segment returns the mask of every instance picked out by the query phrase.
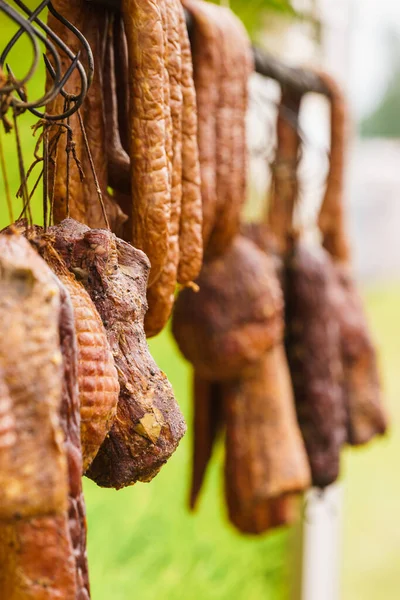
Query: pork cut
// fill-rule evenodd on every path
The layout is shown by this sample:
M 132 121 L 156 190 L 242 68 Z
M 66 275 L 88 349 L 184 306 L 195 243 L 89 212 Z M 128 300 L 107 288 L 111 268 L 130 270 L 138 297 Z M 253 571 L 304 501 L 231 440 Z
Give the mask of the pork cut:
M 138 480 L 145 481 L 152 479 L 176 448 L 185 431 L 185 425 L 166 375 L 161 372 L 150 355 L 143 328 L 143 320 L 146 307 L 146 292 L 149 263 L 144 253 L 119 239 L 107 230 L 93 230 L 70 219 L 66 219 L 63 223 L 50 229 L 55 239 L 55 245 L 69 268 L 82 282 L 92 299 L 103 321 L 119 376 L 120 394 L 115 422 L 87 474 L 101 486 L 121 488 Z

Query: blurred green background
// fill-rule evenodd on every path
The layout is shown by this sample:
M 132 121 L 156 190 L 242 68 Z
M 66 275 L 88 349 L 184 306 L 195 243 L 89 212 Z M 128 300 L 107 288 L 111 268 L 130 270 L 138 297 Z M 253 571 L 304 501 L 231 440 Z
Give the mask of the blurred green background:
M 221 467 L 222 449 L 218 452 L 208 477 L 204 497 L 197 515 L 189 515 L 186 506 L 191 444 L 190 369 L 178 354 L 168 331 L 151 342 L 151 349 L 156 360 L 171 380 L 178 400 L 189 424 L 189 431 L 176 453 L 151 484 L 140 484 L 118 492 L 100 489 L 90 481 L 84 481 L 89 526 L 88 549 L 93 600 L 130 600 L 134 598 L 173 600 L 187 599 L 202 600 L 285 600 L 289 594 L 294 532 L 281 530 L 259 539 L 240 537 L 226 521 L 221 492 Z M 400 454 L 400 437 L 392 434 L 382 441 L 360 451 L 346 451 L 343 463 L 344 498 L 342 600 L 397 600 L 399 587 L 398 560 L 400 553 L 400 530 L 397 526 L 397 506 L 400 493 L 397 459 Z M 400 285 L 382 285 L 364 291 L 371 324 L 380 349 L 384 384 L 394 432 L 400 411 L 397 400 L 400 392 L 398 361 L 400 354 L 400 321 L 397 314 L 400 303 Z M 14 196 L 19 184 L 14 134 L 5 135 L 1 129 L 10 186 Z M 26 167 L 30 165 L 35 142 L 30 129 L 33 120 L 28 114 L 19 118 Z M 17 75 L 22 75 L 30 51 L 27 43 L 22 40 L 9 59 Z M 9 223 L 1 175 L 0 174 L 0 227 Z M 13 27 L 0 15 L 0 46 L 9 38 Z M 44 72 L 40 69 L 30 88 L 32 94 L 41 90 Z M 40 193 L 33 201 L 34 218 L 40 223 L 42 218 Z M 21 201 L 13 200 L 14 218 L 20 213 Z

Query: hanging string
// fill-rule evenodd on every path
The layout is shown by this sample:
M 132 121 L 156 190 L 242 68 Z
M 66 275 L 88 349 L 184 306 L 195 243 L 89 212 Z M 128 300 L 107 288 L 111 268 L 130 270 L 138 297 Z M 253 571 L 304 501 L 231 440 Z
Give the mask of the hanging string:
M 13 122 L 16 140 L 17 151 L 18 159 L 18 165 L 22 190 L 21 190 L 23 201 L 23 209 L 22 215 L 23 217 L 27 211 L 29 224 L 32 226 L 33 222 L 32 214 L 30 204 L 30 199 L 28 195 L 27 182 L 26 182 L 22 148 L 17 117 L 18 115 L 16 107 L 13 106 L 12 115 L 13 113 Z
M 78 110 L 77 114 L 84 141 L 85 146 L 88 156 L 92 173 L 94 180 L 98 197 L 101 207 L 103 216 L 107 229 L 110 230 L 110 226 L 106 212 L 102 194 L 100 186 L 98 180 L 93 159 L 92 156 L 86 132 L 80 110 Z
M 14 222 L 12 203 L 10 189 L 7 172 L 3 146 L 1 127 L 0 129 L 0 162 L 5 191 L 6 200 L 7 204 L 10 223 Z
M 48 127 L 44 124 L 43 139 L 43 221 L 44 231 L 47 231 L 48 200 L 48 163 L 49 165 L 48 156 L 49 149 L 48 132 Z
M 67 138 L 66 151 L 67 155 L 66 168 L 66 214 L 68 219 L 70 216 L 69 193 L 70 193 L 70 155 L 72 147 L 71 148 L 72 138 L 72 131 L 70 125 L 70 117 L 67 118 Z M 68 110 L 70 103 L 66 97 L 64 105 L 64 110 Z

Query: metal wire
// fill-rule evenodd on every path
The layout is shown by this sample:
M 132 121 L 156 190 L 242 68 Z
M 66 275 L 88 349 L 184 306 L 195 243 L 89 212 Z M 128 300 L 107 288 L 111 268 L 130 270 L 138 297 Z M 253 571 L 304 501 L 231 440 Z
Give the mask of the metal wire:
M 92 81 L 94 69 L 93 55 L 88 42 L 78 29 L 54 8 L 50 0 L 42 0 L 35 10 L 31 10 L 22 0 L 13 0 L 15 5 L 27 16 L 24 16 L 4 0 L 0 0 L 0 11 L 18 25 L 19 29 L 2 50 L 0 54 L 0 68 L 4 73 L 4 64 L 8 74 L 4 85 L 0 85 L 0 98 L 6 95 L 13 95 L 8 104 L 21 111 L 28 110 L 38 117 L 54 121 L 62 120 L 70 116 L 79 109 L 84 100 Z M 33 49 L 33 60 L 26 74 L 20 79 L 16 78 L 10 65 L 6 63 L 7 57 L 23 34 L 27 34 Z M 43 57 L 46 68 L 53 83 L 48 91 L 41 97 L 34 100 L 28 99 L 27 91 L 25 86 L 33 76 L 39 63 L 39 42 L 45 46 L 47 55 Z M 83 50 L 75 54 L 52 29 L 38 17 L 47 8 L 53 16 L 75 35 Z M 56 98 L 59 93 L 69 98 L 68 109 L 61 113 L 50 115 L 37 109 L 43 107 Z M 78 94 L 68 94 L 65 90 L 65 85 L 75 70 L 79 73 L 80 87 Z M 71 62 L 65 73 L 61 73 L 60 51 L 68 57 Z M 85 58 L 86 70 L 80 59 L 83 51 Z

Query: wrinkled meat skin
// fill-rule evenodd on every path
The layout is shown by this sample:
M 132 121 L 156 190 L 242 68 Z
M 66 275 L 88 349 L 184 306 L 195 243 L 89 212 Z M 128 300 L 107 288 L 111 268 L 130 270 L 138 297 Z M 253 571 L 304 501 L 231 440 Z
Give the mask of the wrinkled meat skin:
M 72 271 L 79 274 L 97 309 L 105 326 L 119 376 L 120 394 L 115 423 L 90 468 L 87 474 L 101 486 L 119 488 L 133 483 L 138 480 L 147 481 L 154 476 L 176 448 L 185 430 L 184 422 L 165 374 L 160 371 L 150 355 L 143 330 L 143 319 L 146 308 L 145 297 L 149 262 L 143 253 L 104 230 L 91 230 L 71 220 L 66 220 L 59 227 L 51 228 L 56 240 L 55 245 Z
M 129 63 L 130 109 L 130 155 L 132 163 L 132 172 L 131 176 L 132 190 L 133 216 L 132 222 L 133 228 L 131 240 L 134 246 L 144 251 L 150 260 L 151 268 L 148 285 L 153 284 L 161 272 L 167 259 L 171 194 L 169 176 L 169 168 L 166 147 L 167 126 L 164 95 L 165 61 L 164 32 L 160 5 L 152 0 L 122 0 L 122 11 L 128 44 Z
M 299 184 L 297 171 L 299 159 L 299 153 L 301 140 L 297 130 L 287 118 L 286 114 L 289 109 L 294 118 L 299 118 L 302 97 L 288 89 L 283 89 L 282 93 L 277 122 L 277 146 L 275 158 L 272 167 L 272 190 L 267 218 L 271 233 L 275 240 L 275 244 L 280 254 L 285 255 L 290 249 L 290 235 L 293 223 L 293 213 L 299 189 Z
M 73 307 L 66 288 L 59 282 L 61 301 L 61 306 L 59 326 L 60 330 L 60 342 L 63 359 L 63 388 L 61 410 L 61 424 L 64 432 L 69 474 L 69 501 L 67 521 L 75 560 L 76 580 L 77 591 L 76 596 L 77 600 L 85 600 L 90 598 L 89 580 L 86 547 L 86 511 L 82 487 L 82 457 L 80 435 L 80 409 L 78 379 L 78 349 L 75 328 Z
M 199 496 L 204 480 L 208 465 L 211 459 L 217 436 L 220 431 L 223 424 L 221 386 L 216 382 L 209 382 L 203 379 L 194 372 L 193 385 L 193 442 L 192 465 L 191 487 L 190 491 L 189 504 L 191 511 L 196 508 Z
M 299 242 L 294 245 L 293 254 L 289 257 L 286 272 L 286 347 L 295 395 L 297 415 L 307 450 L 312 473 L 313 484 L 322 488 L 335 481 L 339 474 L 341 448 L 346 439 L 345 409 L 342 387 L 343 374 L 340 351 L 340 332 L 333 305 L 333 296 L 334 274 L 330 258 L 324 250 L 319 248 L 309 249 L 304 242 Z
M 58 223 L 67 217 L 67 154 L 66 150 L 67 140 L 66 133 L 63 133 L 58 143 L 56 170 L 51 160 L 49 164 L 49 180 L 50 190 L 54 195 L 54 206 L 53 210 L 54 222 Z M 70 163 L 69 202 L 69 215 L 78 221 L 85 222 L 86 214 L 85 200 L 82 191 L 82 184 L 75 162 L 71 156 Z M 82 31 L 84 22 L 84 15 L 85 7 L 81 0 L 54 0 L 53 4 L 55 9 L 62 15 L 68 15 L 69 21 Z M 69 47 L 75 55 L 81 50 L 81 44 L 77 37 L 49 12 L 47 24 Z M 77 112 L 70 116 L 70 125 L 72 129 L 76 155 L 81 162 L 85 153 Z M 49 115 L 60 114 L 64 111 L 64 97 L 59 93 L 52 102 L 46 105 L 46 111 Z M 75 69 L 65 86 L 66 92 L 73 94 L 78 94 L 80 90 L 80 79 L 78 71 Z M 62 74 L 69 68 L 71 61 L 64 53 L 60 53 Z M 47 74 L 46 89 L 53 87 L 54 83 L 53 79 Z M 55 126 L 50 132 L 49 137 L 50 141 L 59 130 Z M 51 61 L 51 55 L 47 55 Z
M 387 419 L 382 406 L 380 382 L 375 348 L 369 331 L 361 300 L 351 273 L 351 256 L 345 224 L 344 195 L 344 182 L 346 155 L 348 136 L 348 106 L 342 91 L 336 82 L 327 73 L 319 73 L 330 92 L 330 110 L 331 132 L 330 162 L 326 188 L 318 219 L 318 224 L 322 234 L 322 243 L 334 260 L 336 274 L 335 305 L 341 333 L 341 343 L 344 372 L 344 380 L 343 385 L 348 416 L 348 442 L 353 445 L 365 444 L 375 436 L 385 433 L 387 426 Z
M 243 25 L 229 9 L 211 4 L 208 10 L 215 11 L 221 37 L 221 67 L 219 79 L 219 96 L 216 120 L 217 154 L 216 153 L 217 205 L 215 223 L 206 250 L 207 259 L 222 254 L 229 246 L 239 231 L 241 209 L 246 197 L 247 162 L 246 123 L 248 96 L 248 81 L 253 69 L 253 65 L 250 41 Z
M 173 333 L 182 353 L 194 366 L 198 374 L 205 379 L 219 381 L 236 377 L 261 357 L 264 352 L 283 337 L 283 300 L 280 286 L 275 274 L 273 262 L 250 241 L 238 236 L 235 241 L 224 255 L 204 264 L 197 283 L 200 289 L 197 293 L 188 288 L 181 292 L 176 302 L 173 319 Z
M 78 376 L 81 423 L 81 437 L 83 472 L 85 472 L 95 457 L 106 435 L 111 428 L 115 418 L 119 392 L 118 376 L 104 327 L 100 317 L 89 295 L 83 286 L 68 270 L 58 254 L 51 245 L 51 240 L 47 239 L 40 249 L 41 254 L 56 275 L 66 288 L 70 297 L 74 313 L 75 326 L 78 348 Z
M 65 453 L 63 447 L 63 437 L 58 417 L 61 399 L 61 357 L 59 348 L 57 316 L 60 302 L 58 290 L 45 264 L 30 247 L 29 243 L 21 236 L 3 233 L 0 237 L 0 364 L 6 396 L 2 396 L 2 429 L 0 439 L 0 518 L 7 519 L 63 512 L 66 505 L 67 490 Z
M 183 99 L 182 120 L 182 208 L 180 217 L 179 238 L 179 255 L 178 282 L 184 285 L 196 279 L 200 272 L 203 256 L 203 246 L 202 233 L 203 219 L 198 141 L 198 120 L 196 106 L 196 95 L 193 77 L 192 57 L 185 19 L 182 8 L 180 5 L 179 19 L 179 29 L 182 54 L 182 75 L 181 82 Z
M 203 219 L 202 226 L 203 246 L 205 250 L 214 224 L 217 204 L 216 173 L 217 140 L 216 133 L 216 116 L 219 94 L 220 60 L 220 36 L 215 14 L 209 12 L 209 4 L 204 2 L 196 2 L 192 0 L 184 0 L 183 4 L 191 13 L 193 20 L 193 29 L 191 37 L 191 42 L 193 66 L 193 73 L 196 95 L 198 122 L 198 143 L 201 174 L 201 190 Z
M 61 14 L 68 15 L 68 19 L 80 30 L 89 42 L 95 55 L 95 69 L 93 81 L 81 110 L 83 121 L 110 225 L 113 230 L 118 233 L 126 217 L 107 192 L 107 172 L 105 130 L 102 87 L 102 68 L 103 62 L 102 47 L 107 25 L 105 10 L 76 0 L 69 2 L 57 0 L 53 4 Z M 85 177 L 82 182 L 71 153 L 70 164 L 69 197 L 69 216 L 67 212 L 67 171 L 66 134 L 64 133 L 59 141 L 56 167 L 54 193 L 54 222 L 58 223 L 68 216 L 95 227 L 105 227 L 105 223 L 81 130 L 77 114 L 70 116 L 70 125 L 72 129 L 76 155 L 82 166 Z M 82 50 L 81 45 L 77 37 L 62 24 L 49 12 L 48 24 L 75 53 Z M 60 95 L 45 107 L 49 115 L 63 112 L 64 98 Z M 66 84 L 67 91 L 76 94 L 80 92 L 80 78 L 76 69 Z M 63 73 L 70 65 L 70 60 L 61 52 L 61 62 Z M 53 189 L 54 166 L 50 161 L 49 170 L 49 180 L 51 189 Z M 50 131 L 50 139 L 57 133 L 58 127 Z M 53 80 L 48 76 L 47 87 L 53 84 Z
M 381 388 L 376 352 L 369 331 L 361 299 L 355 285 L 348 267 L 344 265 L 335 264 L 336 280 L 334 303 L 340 328 L 342 357 L 344 370 L 344 381 L 343 385 L 348 416 L 348 442 L 353 445 L 367 444 L 374 436 L 384 434 L 387 427 L 387 419 L 382 405 Z
M 223 383 L 222 390 L 226 428 L 225 487 L 229 516 L 231 520 L 239 529 L 249 533 L 260 533 L 277 524 L 272 517 L 272 507 L 282 505 L 282 497 L 306 490 L 310 483 L 310 472 L 306 453 L 296 419 L 293 395 L 290 378 L 283 346 L 279 344 L 270 349 L 248 375 L 235 381 Z
M 77 596 L 75 565 L 67 519 L 65 515 L 34 517 L 14 523 L 0 522 L 0 588 L 3 598 L 9 600 L 86 600 L 87 596 Z
M 322 242 L 324 247 L 337 261 L 350 261 L 350 251 L 345 224 L 345 216 L 343 200 L 345 167 L 347 156 L 347 143 L 349 136 L 349 109 L 342 90 L 335 80 L 326 73 L 320 72 L 319 76 L 326 86 L 330 93 L 330 116 L 331 136 L 329 162 L 329 170 L 327 178 L 325 192 L 318 218 L 318 225 L 322 235 Z
M 30 264 L 36 278 L 41 271 L 41 288 L 49 287 L 49 282 L 53 283 L 52 297 L 59 298 L 58 310 L 52 312 L 52 318 L 57 330 L 56 345 L 57 351 L 61 348 L 62 358 L 55 361 L 54 357 L 49 360 L 63 366 L 58 372 L 62 403 L 58 407 L 63 439 L 61 443 L 68 462 L 68 476 L 64 471 L 65 481 L 69 483 L 64 495 L 68 502 L 61 515 L 44 516 L 47 510 L 39 511 L 35 517 L 3 523 L 0 527 L 0 576 L 0 589 L 5 592 L 8 600 L 57 600 L 61 598 L 69 598 L 77 600 L 89 600 L 89 590 L 86 552 L 86 519 L 81 484 L 81 460 L 79 398 L 77 380 L 77 351 L 72 306 L 65 289 L 42 260 L 29 246 L 28 242 L 22 238 L 14 236 L 13 240 L 18 239 L 19 251 L 24 247 L 24 264 Z M 40 330 L 45 325 L 38 320 L 34 326 Z M 40 380 L 47 377 L 42 369 Z M 45 498 L 44 489 L 40 488 L 41 495 Z M 37 364 L 34 372 L 37 379 Z
M 106 9 L 85 3 L 85 18 L 84 27 L 82 31 L 90 45 L 95 57 L 95 70 L 92 84 L 85 99 L 83 107 L 83 121 L 102 196 L 111 230 L 115 233 L 119 234 L 127 218 L 113 198 L 109 194 L 107 190 L 108 182 L 107 149 L 106 129 L 105 116 L 106 112 L 103 91 L 103 72 L 105 41 L 107 35 L 108 21 Z M 106 226 L 89 160 L 88 153 L 84 151 L 82 164 L 85 175 L 85 179 L 82 186 L 86 208 L 85 224 L 93 228 Z
M 107 39 L 104 65 L 103 82 L 103 87 L 104 103 L 107 108 L 105 115 L 106 125 L 107 161 L 108 171 L 108 183 L 112 188 L 130 196 L 131 178 L 131 168 L 129 155 L 122 146 L 118 118 L 119 114 L 118 109 L 115 56 L 114 51 L 114 32 L 112 29 L 108 34 Z M 127 205 L 128 211 L 127 210 L 128 221 L 131 225 L 132 202 Z M 124 128 L 126 131 L 126 122 Z
M 181 51 L 179 35 L 179 14 L 182 9 L 179 0 L 175 0 L 166 5 L 167 35 L 167 58 L 170 112 L 171 122 L 171 132 L 167 149 L 170 153 L 171 165 L 171 208 L 169 226 L 168 254 L 166 262 L 160 275 L 157 280 L 149 289 L 147 294 L 148 310 L 145 316 L 145 331 L 148 338 L 159 333 L 166 324 L 171 313 L 174 301 L 174 294 L 177 282 L 177 272 L 179 260 L 179 224 L 181 212 L 182 192 L 182 93 L 181 84 L 182 70 Z

